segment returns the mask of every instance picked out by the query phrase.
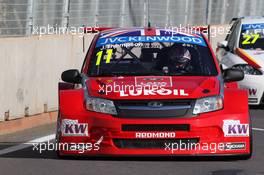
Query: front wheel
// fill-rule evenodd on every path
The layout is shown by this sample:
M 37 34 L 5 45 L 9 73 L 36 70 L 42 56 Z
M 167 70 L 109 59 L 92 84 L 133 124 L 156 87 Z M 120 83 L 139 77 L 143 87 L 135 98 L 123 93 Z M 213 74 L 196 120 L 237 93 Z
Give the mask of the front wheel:
M 251 158 L 252 157 L 253 149 L 253 139 L 252 128 L 252 124 L 250 123 L 252 123 L 250 119 L 249 132 L 250 146 L 250 153 L 246 155 L 239 156 L 239 158 L 237 159 L 243 160 L 247 160 Z
M 60 126 L 61 128 L 60 123 L 61 123 L 60 120 L 61 119 L 60 115 L 60 111 L 58 111 L 57 123 L 56 130 L 55 142 L 57 146 L 57 149 L 55 150 L 57 157 L 61 159 L 65 157 L 61 155 L 60 152 L 60 144 L 59 146 L 60 140 L 60 133 L 61 135 Z

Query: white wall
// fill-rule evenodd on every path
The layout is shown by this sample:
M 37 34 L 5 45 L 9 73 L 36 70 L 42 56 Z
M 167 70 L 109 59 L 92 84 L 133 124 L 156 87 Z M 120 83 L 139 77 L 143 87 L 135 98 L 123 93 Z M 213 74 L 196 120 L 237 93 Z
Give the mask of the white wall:
M 44 104 L 47 104 L 48 111 L 57 110 L 57 85 L 60 79 L 61 72 L 66 69 L 73 68 L 80 68 L 87 50 L 93 37 L 94 36 L 89 34 L 84 37 L 85 45 L 85 52 L 83 52 L 83 37 L 70 35 L 58 36 L 57 35 L 24 37 L 16 38 L 1 38 L 0 41 L 0 83 L 0 121 L 3 121 L 5 112 L 9 111 L 9 119 L 13 119 L 25 116 L 25 108 L 29 106 L 29 115 L 32 115 L 44 112 Z

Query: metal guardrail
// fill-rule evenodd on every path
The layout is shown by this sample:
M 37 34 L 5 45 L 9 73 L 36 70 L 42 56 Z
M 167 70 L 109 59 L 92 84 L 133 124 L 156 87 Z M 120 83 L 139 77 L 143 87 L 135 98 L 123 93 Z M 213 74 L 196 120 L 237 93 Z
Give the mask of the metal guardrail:
M 220 24 L 227 23 L 234 17 L 250 15 L 263 15 L 264 7 L 264 0 L 184 0 L 166 0 L 162 1 L 158 0 L 76 0 L 0 0 L 0 37 L 15 36 L 26 36 L 34 34 L 34 28 L 45 27 L 49 26 L 54 28 L 65 27 L 67 30 L 69 27 L 94 26 L 106 27 L 143 26 L 147 26 L 148 20 L 150 20 L 153 26 L 168 26 L 189 25 Z

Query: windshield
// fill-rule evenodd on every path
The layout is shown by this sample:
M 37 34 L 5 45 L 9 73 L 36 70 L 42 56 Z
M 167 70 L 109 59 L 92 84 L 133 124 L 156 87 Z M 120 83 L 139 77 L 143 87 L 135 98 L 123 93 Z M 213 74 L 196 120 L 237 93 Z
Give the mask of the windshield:
M 205 42 L 201 36 L 195 37 L 182 35 L 178 36 L 133 36 L 100 38 L 97 42 L 93 57 L 90 62 L 88 76 L 150 76 L 156 75 L 159 76 L 177 75 L 200 76 L 210 76 L 217 75 L 216 67 L 210 52 Z
M 240 38 L 239 47 L 243 49 L 252 49 L 263 50 L 264 48 L 264 23 L 260 23 L 256 24 L 243 24 L 242 27 Z

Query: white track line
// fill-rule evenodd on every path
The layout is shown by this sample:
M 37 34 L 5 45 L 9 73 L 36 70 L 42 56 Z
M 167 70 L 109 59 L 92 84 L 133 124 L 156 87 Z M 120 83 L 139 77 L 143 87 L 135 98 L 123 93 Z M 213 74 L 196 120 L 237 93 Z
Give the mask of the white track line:
M 39 143 L 46 142 L 50 140 L 55 139 L 55 134 L 50 134 L 52 135 L 49 135 L 35 139 L 21 144 L 14 146 L 1 150 L 0 151 L 0 155 L 2 155 L 13 152 L 23 149 L 33 146 L 33 143 Z
M 258 131 L 264 131 L 264 129 L 260 128 L 252 128 L 253 130 Z

